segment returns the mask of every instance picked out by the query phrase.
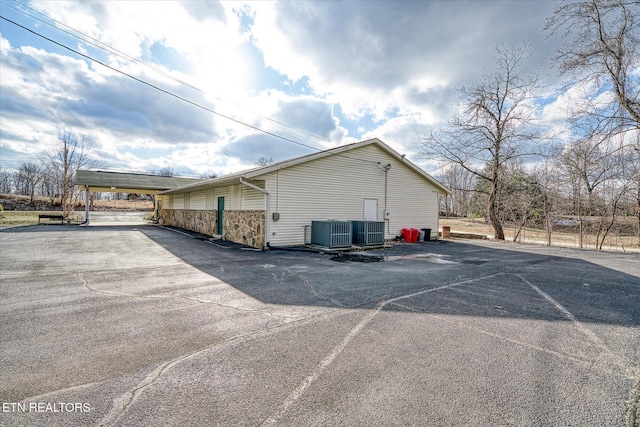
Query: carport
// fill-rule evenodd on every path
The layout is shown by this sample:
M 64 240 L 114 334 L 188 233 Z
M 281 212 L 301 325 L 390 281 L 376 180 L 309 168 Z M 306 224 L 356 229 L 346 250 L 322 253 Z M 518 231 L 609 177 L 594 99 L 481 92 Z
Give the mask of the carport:
M 89 206 L 90 192 L 100 192 L 146 194 L 155 195 L 160 192 L 173 188 L 190 184 L 200 181 L 202 179 L 196 178 L 189 178 L 136 173 L 131 173 L 97 170 L 84 170 L 80 169 L 76 171 L 76 186 L 81 190 L 85 190 L 85 220 L 82 225 L 89 225 Z M 161 207 L 156 201 L 155 210 L 157 216 Z

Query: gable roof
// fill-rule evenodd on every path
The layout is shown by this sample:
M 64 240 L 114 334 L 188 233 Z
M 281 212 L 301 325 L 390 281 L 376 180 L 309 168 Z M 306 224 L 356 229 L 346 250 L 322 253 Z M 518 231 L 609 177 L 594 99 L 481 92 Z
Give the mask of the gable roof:
M 266 174 L 326 157 L 345 153 L 355 149 L 374 144 L 390 155 L 421 176 L 443 193 L 447 194 L 451 192 L 443 185 L 424 171 L 377 138 L 341 146 L 318 152 L 243 171 L 216 178 L 201 181 L 196 183 L 185 185 L 161 192 L 160 194 L 167 195 L 191 191 L 197 191 L 219 186 L 230 185 L 240 183 L 240 179 L 254 179 Z

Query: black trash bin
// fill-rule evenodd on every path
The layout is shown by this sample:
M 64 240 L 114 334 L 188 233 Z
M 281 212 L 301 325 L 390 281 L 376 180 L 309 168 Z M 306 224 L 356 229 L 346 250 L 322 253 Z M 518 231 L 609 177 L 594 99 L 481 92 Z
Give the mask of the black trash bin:
M 424 233 L 424 237 L 423 241 L 430 241 L 431 229 L 429 228 L 421 228 L 421 232 L 422 230 Z

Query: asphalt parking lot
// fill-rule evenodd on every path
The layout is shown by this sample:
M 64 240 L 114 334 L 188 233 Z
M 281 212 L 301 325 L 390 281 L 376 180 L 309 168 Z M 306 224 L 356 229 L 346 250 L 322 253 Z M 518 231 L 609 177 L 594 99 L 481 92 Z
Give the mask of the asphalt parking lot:
M 399 245 L 385 251 L 385 262 L 335 262 L 329 255 L 286 251 L 259 252 L 218 246 L 164 228 L 137 224 L 119 225 L 19 227 L 0 231 L 0 425 L 103 426 L 199 425 L 214 426 L 376 426 L 639 426 L 640 418 L 640 256 L 489 242 L 441 241 L 415 245 Z

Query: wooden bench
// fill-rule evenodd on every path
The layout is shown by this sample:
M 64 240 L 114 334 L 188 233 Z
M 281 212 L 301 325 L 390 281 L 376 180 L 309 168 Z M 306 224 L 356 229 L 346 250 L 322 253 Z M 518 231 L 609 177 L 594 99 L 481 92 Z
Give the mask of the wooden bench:
M 62 225 L 63 223 L 64 225 L 64 216 L 60 214 L 39 214 L 38 217 L 38 224 L 40 224 L 42 219 L 55 220 L 60 220 Z

